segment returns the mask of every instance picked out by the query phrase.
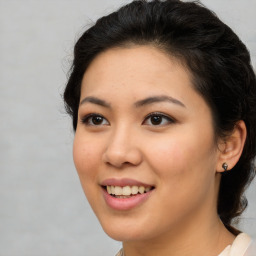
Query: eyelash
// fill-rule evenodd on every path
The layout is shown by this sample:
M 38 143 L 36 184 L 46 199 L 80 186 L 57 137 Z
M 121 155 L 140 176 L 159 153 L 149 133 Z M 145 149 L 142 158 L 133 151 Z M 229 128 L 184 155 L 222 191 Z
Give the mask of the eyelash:
M 84 124 L 90 126 L 100 126 L 96 124 L 93 124 L 92 118 L 100 117 L 103 120 L 107 121 L 108 124 L 106 124 L 108 125 L 109 124 L 108 120 L 101 115 L 96 113 L 93 113 L 89 114 L 82 118 L 81 121 Z M 103 124 L 99 124 L 102 125 L 107 125 Z
M 152 120 L 151 119 L 151 124 L 149 125 L 156 126 L 163 126 L 168 124 L 175 123 L 175 120 L 167 115 L 164 114 L 160 112 L 152 112 L 154 113 L 150 113 L 149 116 L 148 114 L 142 124 L 145 124 L 147 120 L 150 120 L 150 118 L 155 117 L 160 117 L 162 122 L 163 119 L 165 119 L 167 123 L 163 124 L 152 124 Z
M 175 120 L 172 118 L 162 113 L 158 112 L 155 112 L 148 114 L 142 123 L 143 125 L 158 126 L 163 126 L 168 124 L 175 123 Z M 110 124 L 108 120 L 101 115 L 96 113 L 91 113 L 82 118 L 81 121 L 84 124 L 88 126 L 97 126 L 108 125 Z M 163 119 L 167 121 L 166 122 L 165 124 L 153 124 L 151 119 L 151 124 L 147 124 L 146 122 L 152 118 L 154 117 L 155 117 L 159 118 L 160 116 L 160 120 L 162 123 Z M 101 118 L 101 122 L 102 121 L 106 123 L 101 123 L 97 125 L 98 124 L 93 123 L 93 118 Z M 159 121 L 159 120 L 155 120 L 155 121 Z

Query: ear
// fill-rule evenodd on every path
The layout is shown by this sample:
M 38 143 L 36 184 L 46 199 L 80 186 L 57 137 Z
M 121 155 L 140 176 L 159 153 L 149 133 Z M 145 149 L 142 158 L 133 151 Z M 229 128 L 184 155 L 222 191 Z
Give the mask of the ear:
M 235 125 L 234 129 L 231 134 L 226 137 L 218 143 L 219 148 L 220 152 L 218 161 L 217 166 L 217 172 L 224 172 L 224 168 L 222 166 L 225 162 L 228 166 L 227 170 L 231 169 L 235 166 L 239 159 L 242 153 L 244 146 L 246 138 L 247 132 L 245 123 L 241 120 Z

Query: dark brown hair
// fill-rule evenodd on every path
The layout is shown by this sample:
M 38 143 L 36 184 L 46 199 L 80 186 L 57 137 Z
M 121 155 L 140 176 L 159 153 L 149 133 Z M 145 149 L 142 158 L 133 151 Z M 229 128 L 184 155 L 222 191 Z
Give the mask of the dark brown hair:
M 209 105 L 213 114 L 216 135 L 220 137 L 230 133 L 239 120 L 243 120 L 247 128 L 247 137 L 242 155 L 239 161 L 231 171 L 223 174 L 221 181 L 218 202 L 218 214 L 227 228 L 235 234 L 236 230 L 231 227 L 232 220 L 243 212 L 247 205 L 247 201 L 243 194 L 246 187 L 255 175 L 254 162 L 256 151 L 256 80 L 251 64 L 248 51 L 237 35 L 212 12 L 197 2 L 183 2 L 176 0 L 158 1 L 160 0 L 148 1 L 139 0 L 132 2 L 107 16 L 101 18 L 79 38 L 75 46 L 74 53 L 74 59 L 69 79 L 64 94 L 64 98 L 67 111 L 72 117 L 74 130 L 76 130 L 78 110 L 82 77 L 92 60 L 100 53 L 110 48 L 117 47 L 126 47 L 130 44 L 141 45 L 152 45 L 181 60 L 191 72 L 195 89 L 199 92 Z

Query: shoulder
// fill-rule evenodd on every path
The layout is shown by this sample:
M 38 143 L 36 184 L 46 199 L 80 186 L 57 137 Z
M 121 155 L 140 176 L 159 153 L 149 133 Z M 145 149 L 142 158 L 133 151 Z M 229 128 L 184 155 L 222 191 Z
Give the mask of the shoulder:
M 225 250 L 218 256 L 256 256 L 255 252 L 254 250 L 254 254 L 249 254 L 248 255 L 249 251 L 253 250 L 251 246 L 253 245 L 252 240 L 249 235 L 248 235 L 244 233 L 240 233 L 235 239 L 232 244 L 226 247 Z
M 247 250 L 246 251 L 245 256 L 256 256 L 256 240 L 252 240 Z

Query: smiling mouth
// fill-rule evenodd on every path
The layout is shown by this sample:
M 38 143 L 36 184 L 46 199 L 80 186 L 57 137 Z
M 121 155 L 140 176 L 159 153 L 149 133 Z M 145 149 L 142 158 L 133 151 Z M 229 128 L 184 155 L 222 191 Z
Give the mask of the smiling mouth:
M 107 185 L 109 186 L 103 186 L 103 187 L 107 192 L 107 193 L 113 197 L 118 198 L 128 198 L 136 196 L 142 194 L 144 194 L 154 189 L 154 187 L 135 186 L 123 186 L 125 187 L 117 186 L 113 186 Z

